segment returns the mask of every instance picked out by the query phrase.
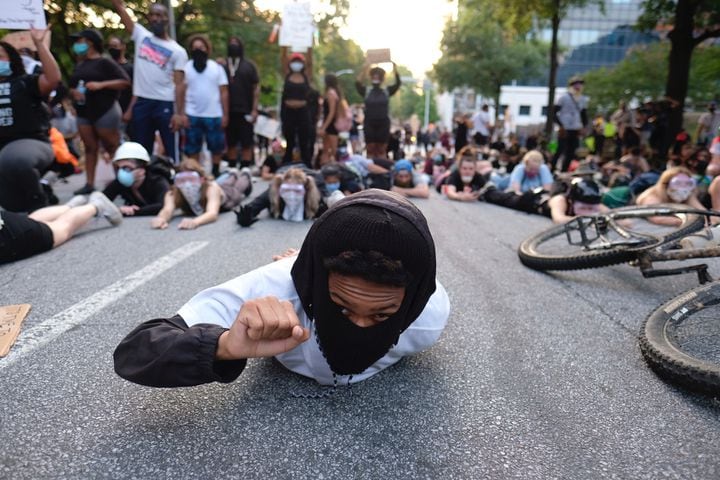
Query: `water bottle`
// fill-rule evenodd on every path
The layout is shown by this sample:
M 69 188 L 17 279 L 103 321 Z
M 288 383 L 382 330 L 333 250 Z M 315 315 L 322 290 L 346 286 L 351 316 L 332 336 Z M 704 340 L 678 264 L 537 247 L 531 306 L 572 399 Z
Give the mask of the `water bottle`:
M 82 94 L 82 98 L 81 98 L 76 101 L 76 104 L 80 106 L 85 105 L 85 100 L 86 102 L 85 96 L 87 89 L 84 80 L 80 80 L 76 88 L 78 92 Z

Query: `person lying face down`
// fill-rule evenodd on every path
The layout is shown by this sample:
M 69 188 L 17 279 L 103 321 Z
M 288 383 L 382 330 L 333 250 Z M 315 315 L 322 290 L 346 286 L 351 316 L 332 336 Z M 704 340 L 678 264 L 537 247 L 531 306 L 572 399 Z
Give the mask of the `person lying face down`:
M 167 387 L 196 385 L 215 381 L 231 382 L 243 371 L 248 358 L 273 356 L 288 369 L 327 385 L 361 381 L 392 365 L 404 357 L 428 348 L 436 342 L 447 322 L 449 307 L 447 294 L 436 278 L 435 247 L 424 216 L 412 203 L 395 193 L 371 189 L 347 197 L 337 202 L 312 225 L 297 256 L 286 257 L 199 293 L 183 306 L 173 318 L 150 320 L 136 328 L 121 342 L 114 353 L 115 371 L 125 379 L 148 386 Z

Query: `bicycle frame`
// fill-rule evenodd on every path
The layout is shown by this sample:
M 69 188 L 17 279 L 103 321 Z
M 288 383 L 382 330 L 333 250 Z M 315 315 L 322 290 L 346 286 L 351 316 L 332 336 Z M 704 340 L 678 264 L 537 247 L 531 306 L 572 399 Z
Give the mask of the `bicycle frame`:
M 661 247 L 674 247 L 680 239 L 676 239 L 669 242 L 653 245 L 648 241 L 656 238 L 639 232 L 627 232 L 618 222 L 625 218 L 632 218 L 632 214 L 625 216 L 623 212 L 609 212 L 604 214 L 577 217 L 565 224 L 565 233 L 569 244 L 583 247 L 587 249 L 605 249 L 620 246 L 626 246 L 632 248 L 637 248 L 637 258 L 630 264 L 639 267 L 643 276 L 647 278 L 696 272 L 701 284 L 712 281 L 712 276 L 707 272 L 708 264 L 700 264 L 684 266 L 675 268 L 655 269 L 652 262 L 691 260 L 689 259 L 720 257 L 720 246 L 693 248 L 674 249 Z M 680 209 L 661 207 L 642 209 L 650 214 L 647 216 L 658 216 L 676 213 L 702 215 L 706 217 L 706 226 L 710 216 L 720 216 L 720 212 L 712 210 Z M 614 231 L 626 240 L 607 241 L 605 234 L 611 226 Z M 579 234 L 580 240 L 575 242 L 571 234 Z

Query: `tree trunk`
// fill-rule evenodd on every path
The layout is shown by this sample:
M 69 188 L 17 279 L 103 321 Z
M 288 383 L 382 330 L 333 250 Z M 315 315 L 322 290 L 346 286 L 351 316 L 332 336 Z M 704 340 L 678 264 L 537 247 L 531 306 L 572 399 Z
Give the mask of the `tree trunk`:
M 671 42 L 671 49 L 669 54 L 667 82 L 665 92 L 666 96 L 678 102 L 678 106 L 670 110 L 668 121 L 668 137 L 673 140 L 677 133 L 682 129 L 684 104 L 688 89 L 691 58 L 696 43 L 693 36 L 694 30 L 694 18 L 695 12 L 698 7 L 698 2 L 691 0 L 678 0 L 675 11 L 674 27 L 668 36 Z
M 499 118 L 501 105 L 500 104 L 500 100 L 502 84 L 498 83 L 496 86 L 493 100 L 495 105 L 495 112 L 493 125 L 496 131 L 497 129 Z
M 553 5 L 554 12 L 551 20 L 552 32 L 552 36 L 550 54 L 550 68 L 548 86 L 548 91 L 547 112 L 545 130 L 545 137 L 549 142 L 552 137 L 555 113 L 554 108 L 556 81 L 558 65 L 558 33 L 560 22 L 560 0 L 554 0 Z

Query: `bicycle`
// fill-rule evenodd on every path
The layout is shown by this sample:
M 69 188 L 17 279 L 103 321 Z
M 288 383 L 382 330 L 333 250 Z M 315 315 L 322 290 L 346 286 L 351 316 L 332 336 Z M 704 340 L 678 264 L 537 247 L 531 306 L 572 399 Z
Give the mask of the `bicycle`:
M 655 269 L 652 262 L 716 257 L 720 256 L 720 246 L 682 248 L 680 244 L 683 238 L 707 229 L 712 217 L 720 217 L 720 212 L 699 210 L 669 206 L 627 207 L 590 217 L 578 217 L 565 224 L 552 227 L 525 240 L 517 250 L 522 264 L 537 270 L 569 270 L 602 267 L 626 262 L 639 267 L 644 277 L 650 277 L 696 272 L 701 286 L 681 294 L 655 309 L 643 322 L 639 336 L 640 349 L 648 365 L 662 378 L 700 392 L 712 395 L 720 395 L 720 281 L 712 281 L 707 264 L 687 265 L 675 268 Z M 661 226 L 648 219 L 676 218 L 676 224 L 672 226 Z
M 554 226 L 530 237 L 522 242 L 518 249 L 519 260 L 527 267 L 542 271 L 562 271 L 595 268 L 625 263 L 638 267 L 645 278 L 696 272 L 700 283 L 705 283 L 713 280 L 707 270 L 707 264 L 690 265 L 676 268 L 654 269 L 653 262 L 686 260 L 697 258 L 720 257 L 720 246 L 707 246 L 696 248 L 681 248 L 679 242 L 689 235 L 698 233 L 708 225 L 712 217 L 720 218 L 720 212 L 679 207 L 671 205 L 660 205 L 650 207 L 632 206 L 612 210 L 592 216 L 579 216 L 564 224 Z M 656 222 L 673 220 L 675 225 L 662 225 Z

